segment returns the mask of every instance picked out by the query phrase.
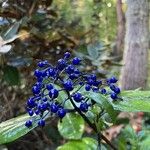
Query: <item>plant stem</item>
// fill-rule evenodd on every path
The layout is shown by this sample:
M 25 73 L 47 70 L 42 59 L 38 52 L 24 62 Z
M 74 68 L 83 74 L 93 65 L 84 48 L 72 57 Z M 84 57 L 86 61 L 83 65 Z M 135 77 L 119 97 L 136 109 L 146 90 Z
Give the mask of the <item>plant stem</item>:
M 97 150 L 101 150 L 101 136 L 99 132 L 97 133 L 97 137 L 98 145 Z
M 98 131 L 96 125 L 90 122 L 90 121 L 80 110 L 75 104 L 72 99 L 71 95 L 70 95 L 69 91 L 66 91 L 67 94 L 69 99 L 70 99 L 71 102 L 76 111 L 78 112 L 85 121 L 86 122 L 87 122 L 90 127 L 97 133 L 98 133 Z M 113 150 L 117 150 L 117 148 L 115 148 L 113 144 L 101 133 L 99 131 L 99 137 L 101 137 Z

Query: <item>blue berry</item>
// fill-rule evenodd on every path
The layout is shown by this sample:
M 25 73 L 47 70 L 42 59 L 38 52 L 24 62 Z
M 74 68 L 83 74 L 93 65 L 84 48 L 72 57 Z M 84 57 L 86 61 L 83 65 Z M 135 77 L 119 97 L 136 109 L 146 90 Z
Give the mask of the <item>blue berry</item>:
M 71 55 L 69 52 L 65 52 L 64 57 L 64 58 L 68 59 Z
M 110 83 L 116 83 L 118 81 L 115 77 L 111 77 L 109 80 Z
M 74 74 L 70 74 L 69 77 L 72 81 L 73 80 L 79 77 L 77 76 L 79 75 L 72 73 Z
M 47 71 L 42 71 L 42 77 L 46 77 L 47 75 Z
M 112 91 L 114 91 L 116 88 L 117 87 L 113 84 L 110 84 L 109 86 Z
M 93 92 L 99 92 L 99 88 L 98 87 L 94 87 L 92 88 Z
M 26 128 L 27 126 L 28 128 L 32 126 L 32 120 L 27 120 L 25 124 Z
M 86 84 L 85 86 L 85 90 L 88 91 L 90 91 L 91 87 L 89 84 Z
M 88 83 L 91 87 L 93 85 L 94 81 L 92 79 L 88 79 L 87 81 L 87 85 Z
M 79 75 L 80 73 L 79 69 L 75 68 L 74 71 L 75 74 Z
M 68 81 L 65 81 L 63 85 L 66 90 L 68 91 L 72 91 L 73 89 L 73 82 L 70 80 L 66 80 Z
M 120 88 L 118 87 L 117 86 L 114 90 L 115 93 L 118 94 L 120 93 Z
M 34 72 L 34 75 L 38 78 L 42 76 L 42 72 L 38 69 L 37 68 Z
M 77 102 L 81 102 L 81 101 L 83 98 L 81 94 L 82 93 L 76 93 L 73 95 L 73 99 Z
M 72 65 L 68 65 L 65 70 L 66 72 L 66 73 L 70 74 L 74 73 L 75 67 Z
M 59 109 L 57 113 L 57 115 L 61 118 L 63 118 L 66 114 L 66 110 L 64 109 Z
M 41 114 L 40 113 L 40 112 L 37 108 L 35 111 L 36 116 L 37 115 Z
M 43 97 L 42 100 L 43 102 L 47 102 L 48 98 L 47 100 L 47 97 Z
M 53 77 L 54 77 L 56 73 L 54 69 L 53 68 L 49 68 L 47 71 L 48 76 Z
M 44 102 L 42 105 L 44 111 L 49 107 L 49 103 L 48 102 Z
M 88 105 L 85 101 L 84 103 L 81 103 L 80 106 L 80 110 L 84 112 L 87 112 L 88 110 Z
M 96 78 L 97 78 L 95 74 L 91 74 L 93 75 L 90 75 L 90 77 L 92 80 L 96 80 Z
M 63 59 L 59 59 L 58 62 L 58 66 L 57 66 L 59 70 L 63 70 L 66 66 L 67 65 L 65 60 Z
M 38 121 L 38 125 L 41 127 L 44 127 L 45 125 L 45 121 L 42 119 Z
M 41 86 L 43 86 L 41 82 L 37 82 L 33 85 L 36 86 L 39 88 L 39 89 L 43 87 Z
M 58 97 L 59 93 L 57 89 L 52 89 L 51 91 L 50 89 L 49 96 L 50 98 L 54 98 L 53 99 Z
M 27 112 L 29 113 L 28 114 L 31 116 L 33 116 L 34 112 L 31 110 Z
M 43 77 L 41 77 L 37 78 L 38 83 L 39 82 L 42 82 L 43 81 Z
M 35 102 L 33 98 L 29 98 L 27 101 L 27 106 L 31 108 L 35 107 Z
M 101 94 L 106 94 L 107 90 L 106 92 L 106 89 L 102 88 L 104 89 L 101 89 Z
M 54 104 L 51 104 L 50 107 L 52 113 L 56 113 L 58 110 L 58 105 Z
M 113 100 L 117 99 L 117 94 L 115 93 L 111 93 L 111 95 L 110 95 Z
M 74 59 L 73 57 L 72 64 L 75 65 L 79 65 L 79 64 L 81 61 L 81 59 L 77 57 L 75 57 Z
M 53 89 L 53 85 L 51 84 L 47 84 L 46 86 L 47 90 L 49 90 Z
M 95 81 L 93 82 L 93 86 L 98 86 L 102 84 L 102 81 L 100 80 Z
M 40 112 L 44 112 L 45 110 L 45 109 L 42 104 L 40 104 L 38 105 L 38 109 Z
M 40 91 L 39 87 L 35 86 L 33 86 L 32 89 L 33 94 L 39 94 L 40 92 Z
M 84 85 L 84 82 L 80 81 L 79 84 L 80 85 Z
M 38 66 L 41 68 L 45 66 L 47 63 L 48 65 L 48 61 L 44 60 L 46 61 L 42 61 L 38 62 Z

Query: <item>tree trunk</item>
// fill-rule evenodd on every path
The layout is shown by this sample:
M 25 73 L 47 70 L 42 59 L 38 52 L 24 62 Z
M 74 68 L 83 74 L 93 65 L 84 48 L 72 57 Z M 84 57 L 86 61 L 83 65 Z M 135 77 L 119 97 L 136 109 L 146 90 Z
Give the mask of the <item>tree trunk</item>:
M 139 88 L 140 87 L 145 88 L 146 86 L 147 77 L 148 57 L 148 39 L 149 29 L 148 24 L 149 19 L 148 15 L 149 13 L 149 9 L 148 0 L 127 0 L 127 4 L 128 6 L 126 14 L 126 26 L 125 45 L 125 49 L 123 59 L 124 65 L 122 69 L 121 76 L 121 88 L 126 90 Z
M 117 0 L 116 4 L 117 20 L 117 31 L 116 44 L 113 51 L 113 55 L 116 56 L 118 56 L 121 60 L 123 53 L 124 40 L 125 32 L 125 17 L 122 7 L 122 0 Z

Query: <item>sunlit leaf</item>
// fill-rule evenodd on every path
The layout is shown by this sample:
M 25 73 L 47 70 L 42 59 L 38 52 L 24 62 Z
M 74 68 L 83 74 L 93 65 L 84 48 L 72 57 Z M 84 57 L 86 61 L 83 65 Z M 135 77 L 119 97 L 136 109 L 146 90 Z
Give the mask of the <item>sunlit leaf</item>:
M 57 148 L 57 150 L 96 150 L 97 148 L 97 144 L 96 140 L 95 140 L 91 138 L 82 138 L 84 139 L 80 140 L 71 141 Z M 103 148 L 102 150 L 104 150 Z
M 109 101 L 116 110 L 131 112 L 141 112 L 139 111 L 146 112 L 150 112 L 150 91 L 140 91 L 136 90 L 132 91 L 132 90 L 130 91 L 122 91 L 121 94 L 122 100 L 119 100 L 115 102 Z
M 1 123 L 0 126 L 0 144 L 3 144 L 11 142 L 21 137 L 26 134 L 37 126 L 37 121 L 40 119 L 39 116 L 35 116 L 31 117 L 27 114 L 20 116 L 6 121 Z M 34 120 L 33 121 L 33 126 L 31 128 L 27 128 L 25 125 L 25 122 L 30 119 Z M 49 116 L 47 114 L 44 119 L 45 119 Z M 47 113 L 46 111 L 45 114 Z
M 59 122 L 58 125 L 58 129 L 60 133 L 64 138 L 71 139 L 79 139 L 81 138 L 84 131 L 84 121 L 81 116 L 80 116 L 76 114 L 68 114 L 63 118 L 62 122 Z

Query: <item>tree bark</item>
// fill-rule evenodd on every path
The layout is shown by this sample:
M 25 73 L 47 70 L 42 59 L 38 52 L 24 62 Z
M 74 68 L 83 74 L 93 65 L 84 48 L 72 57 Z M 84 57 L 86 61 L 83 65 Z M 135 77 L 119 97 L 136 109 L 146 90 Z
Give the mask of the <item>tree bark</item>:
M 148 0 L 127 0 L 127 6 L 128 6 L 126 14 L 126 26 L 125 45 L 125 49 L 123 59 L 124 65 L 122 69 L 121 76 L 121 88 L 126 90 L 139 88 L 140 87 L 144 88 L 146 87 L 147 77 L 148 57 L 148 42 L 149 26 L 148 28 L 149 19 L 148 15 L 149 13 L 149 9 Z
M 121 60 L 123 53 L 124 40 L 125 34 L 125 15 L 122 8 L 122 0 L 117 0 L 116 4 L 117 20 L 117 31 L 116 44 L 113 51 L 113 55 L 116 56 L 118 56 Z

